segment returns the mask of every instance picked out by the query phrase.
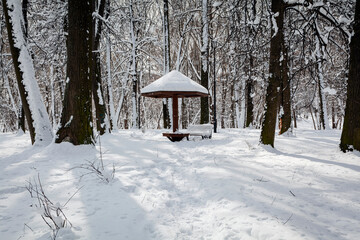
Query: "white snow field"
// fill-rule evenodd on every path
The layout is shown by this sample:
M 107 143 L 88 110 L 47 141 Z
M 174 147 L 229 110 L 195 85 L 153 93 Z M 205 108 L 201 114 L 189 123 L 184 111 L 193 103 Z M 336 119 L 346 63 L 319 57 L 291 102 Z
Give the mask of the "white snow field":
M 160 130 L 149 130 L 145 132 L 133 130 L 124 130 L 101 137 L 104 166 L 111 171 L 113 163 L 116 168 L 115 179 L 109 183 L 102 182 L 96 175 L 77 167 L 88 161 L 94 161 L 99 158 L 99 146 L 74 146 L 68 143 L 52 144 L 46 147 L 31 146 L 29 135 L 0 134 L 0 240 L 35 239 L 50 239 L 52 231 L 41 218 L 41 210 L 30 206 L 37 203 L 25 188 L 28 182 L 34 182 L 39 174 L 45 193 L 52 202 L 61 206 L 72 226 L 60 230 L 56 239 L 113 240 L 132 239 L 138 240 L 155 239 L 163 240 L 174 239 L 218 239 L 331 240 L 360 240 L 360 152 L 345 153 L 339 152 L 338 145 L 341 132 L 337 130 L 315 131 L 302 125 L 292 137 L 276 136 L 275 149 L 258 145 L 260 131 L 252 129 L 222 129 L 209 140 L 197 138 L 174 143 L 163 137 Z

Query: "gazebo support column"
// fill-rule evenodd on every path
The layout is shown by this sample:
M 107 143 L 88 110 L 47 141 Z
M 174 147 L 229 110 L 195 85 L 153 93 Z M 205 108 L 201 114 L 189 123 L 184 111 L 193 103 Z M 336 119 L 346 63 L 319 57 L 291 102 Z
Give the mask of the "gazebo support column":
M 173 132 L 175 132 L 179 129 L 178 124 L 178 97 L 176 96 L 175 95 L 172 99 L 173 115 Z

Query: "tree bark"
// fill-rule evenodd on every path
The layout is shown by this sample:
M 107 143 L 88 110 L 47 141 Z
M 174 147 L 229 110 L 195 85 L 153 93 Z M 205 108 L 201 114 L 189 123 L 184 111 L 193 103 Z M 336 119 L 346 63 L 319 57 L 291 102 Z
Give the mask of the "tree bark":
M 360 142 L 359 144 L 360 138 L 354 132 L 360 133 L 355 130 L 360 128 L 360 0 L 356 0 L 356 6 L 354 22 L 354 34 L 351 39 L 350 48 L 350 58 L 349 73 L 347 89 L 347 96 L 344 123 L 341 137 L 340 148 L 343 152 L 350 151 L 354 149 L 360 151 Z
M 93 57 L 92 59 L 93 33 L 92 15 L 94 8 L 94 0 L 69 0 L 68 5 L 68 28 L 67 51 L 68 60 L 67 61 L 67 82 L 66 86 L 61 119 L 61 126 L 57 133 L 56 143 L 67 141 L 75 145 L 84 144 L 93 144 L 92 115 L 92 101 L 91 97 L 92 89 Z
M 163 21 L 164 41 L 164 74 L 165 74 L 169 73 L 170 69 L 170 44 L 169 17 L 169 7 L 168 0 L 164 0 L 164 17 Z M 169 100 L 167 99 L 163 99 L 163 122 L 164 128 L 168 129 L 171 127 L 171 123 L 169 107 Z
M 293 114 L 294 128 L 297 128 L 297 120 L 296 111 L 297 110 L 293 109 Z
M 254 118 L 253 112 L 254 106 L 252 100 L 252 96 L 253 86 L 254 84 L 252 78 L 252 70 L 254 66 L 253 61 L 253 57 L 250 53 L 249 60 L 249 66 L 248 73 L 249 77 L 246 82 L 245 90 L 246 96 L 245 94 L 246 102 L 246 118 L 245 127 L 249 127 L 253 122 Z
M 314 129 L 315 130 L 317 130 L 316 124 L 313 114 L 312 110 L 312 106 L 310 104 L 309 108 L 313 123 Z
M 33 125 L 33 121 L 28 101 L 27 102 L 28 93 L 25 89 L 24 84 L 22 80 L 22 74 L 20 68 L 19 55 L 20 57 L 20 49 L 16 47 L 14 43 L 13 28 L 11 24 L 12 20 L 8 12 L 9 11 L 8 6 L 6 0 L 2 0 L 2 5 L 4 13 L 9 42 L 11 52 L 14 66 L 15 73 L 17 81 L 22 104 L 22 108 L 20 114 L 19 113 L 20 119 L 20 126 L 24 131 L 25 127 L 25 117 L 27 122 L 32 144 L 34 144 L 35 140 L 35 129 Z
M 220 114 L 221 120 L 221 124 L 220 124 L 222 129 L 226 128 L 225 127 L 225 119 L 226 103 L 226 96 L 227 88 L 226 84 L 228 81 L 228 75 L 226 81 L 223 81 L 221 82 L 222 86 L 221 103 L 221 116 Z
M 2 3 L 8 35 L 9 43 L 19 90 L 23 109 L 28 125 L 32 144 L 37 143 L 41 144 L 41 142 L 46 144 L 50 143 L 53 137 L 52 130 L 48 115 L 44 104 L 41 95 L 34 73 L 35 72 L 33 62 L 27 42 L 27 20 L 26 18 L 28 1 L 21 2 L 20 0 L 8 2 L 6 0 L 2 0 Z M 22 17 L 17 15 L 19 12 L 23 15 Z M 23 31 L 18 31 L 20 29 Z
M 209 81 L 208 65 L 209 59 L 209 39 L 208 35 L 209 33 L 208 10 L 208 2 L 207 0 L 203 0 L 202 3 L 202 32 L 201 45 L 202 43 L 201 50 L 201 85 L 207 89 L 208 89 Z M 203 124 L 209 123 L 209 98 L 207 97 L 201 97 L 201 108 L 200 123 Z
M 334 129 L 338 128 L 336 126 L 336 116 L 335 107 L 335 103 L 336 102 L 332 101 L 332 128 Z
M 25 120 L 26 116 L 25 118 L 25 112 L 23 106 L 21 105 L 19 112 L 19 129 L 21 129 L 25 134 L 26 128 L 25 124 L 26 124 Z
M 323 129 L 324 130 L 329 127 L 328 125 L 327 107 L 325 95 L 323 91 L 324 84 L 323 67 L 324 56 L 323 49 L 322 51 L 323 46 L 321 46 L 320 41 L 318 36 L 316 36 L 316 53 L 317 73 L 317 84 L 319 100 L 319 130 Z
M 273 14 L 278 14 L 276 21 L 277 29 L 273 26 L 271 32 L 272 36 L 270 44 L 270 51 L 269 74 L 266 96 L 265 115 L 263 120 L 261 134 L 260 138 L 260 142 L 265 145 L 270 145 L 274 148 L 274 143 L 276 124 L 278 108 L 278 100 L 280 88 L 280 85 L 282 81 L 281 66 L 279 59 L 281 58 L 281 43 L 284 37 L 283 34 L 284 5 L 282 0 L 272 0 L 272 5 L 271 9 Z
M 130 14 L 130 34 L 132 46 L 132 51 L 130 61 L 130 76 L 132 84 L 132 128 L 136 129 L 140 129 L 139 122 L 139 116 L 138 112 L 139 108 L 138 101 L 138 86 L 137 65 L 137 33 L 135 23 L 134 8 L 133 3 L 134 2 L 130 1 L 130 10 L 129 8 Z
M 110 30 L 108 27 L 106 30 L 106 62 L 107 76 L 106 87 L 107 93 L 107 109 L 109 121 L 109 124 L 108 129 L 110 133 L 113 130 L 117 130 L 118 120 L 117 122 L 118 116 L 118 114 L 116 114 L 114 103 L 113 92 L 112 82 L 111 63 L 111 45 Z M 108 18 L 110 14 L 110 4 L 109 0 L 105 0 L 105 14 L 104 12 L 105 19 L 109 19 Z M 120 102 L 119 105 L 119 109 L 121 109 L 122 102 Z
M 106 128 L 106 122 L 107 116 L 103 92 L 101 76 L 101 64 L 99 48 L 100 44 L 100 40 L 102 28 L 102 20 L 95 18 L 93 22 L 94 26 L 93 49 L 94 49 L 93 54 L 93 68 L 92 89 L 92 93 L 95 107 L 96 123 L 97 130 L 102 136 L 105 132 Z M 104 18 L 105 8 L 105 0 L 100 0 L 97 14 Z
M 290 80 L 288 75 L 289 71 L 288 64 L 288 53 L 287 46 L 286 48 L 284 37 L 281 44 L 282 46 L 282 50 L 283 58 L 281 64 L 281 70 L 282 68 L 281 77 L 280 96 L 281 100 L 280 102 L 283 112 L 281 118 L 282 123 L 281 125 L 280 134 L 282 134 L 286 132 L 290 129 L 291 125 L 291 97 L 290 84 Z
M 28 6 L 28 0 L 23 0 L 22 5 L 22 10 L 24 21 L 24 34 L 27 38 L 28 36 L 28 22 L 27 18 Z M 26 120 L 25 111 L 22 105 L 21 104 L 21 108 L 19 118 L 19 126 L 25 134 L 26 126 Z

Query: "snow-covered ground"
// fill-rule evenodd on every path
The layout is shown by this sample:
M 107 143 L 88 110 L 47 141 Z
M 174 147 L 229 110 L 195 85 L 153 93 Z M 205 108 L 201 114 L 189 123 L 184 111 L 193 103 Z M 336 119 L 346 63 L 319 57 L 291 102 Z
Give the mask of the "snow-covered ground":
M 351 240 L 360 239 L 360 153 L 341 153 L 338 148 L 340 131 L 316 131 L 304 127 L 297 129 L 294 137 L 276 136 L 275 150 L 258 145 L 260 131 L 248 129 L 223 129 L 210 140 L 195 139 L 174 143 L 161 136 L 161 131 L 155 130 L 142 131 L 124 130 L 101 138 L 104 166 L 110 171 L 114 163 L 116 168 L 115 179 L 108 184 L 81 168 L 75 168 L 100 158 L 99 146 L 73 146 L 67 143 L 53 144 L 46 147 L 31 146 L 29 135 L 0 134 L 0 239 L 49 239 L 51 231 L 41 217 L 41 211 L 30 206 L 37 203 L 25 188 L 29 181 L 35 184 L 38 174 L 46 194 L 54 204 L 67 205 L 62 209 L 73 227 L 61 231 L 56 239 L 112 240 L 127 239 L 268 239 L 281 240 L 298 239 Z

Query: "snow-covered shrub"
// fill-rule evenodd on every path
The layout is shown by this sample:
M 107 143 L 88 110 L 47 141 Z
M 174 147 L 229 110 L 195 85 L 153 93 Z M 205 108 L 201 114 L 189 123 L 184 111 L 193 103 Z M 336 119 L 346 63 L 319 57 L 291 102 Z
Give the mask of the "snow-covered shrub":
M 78 168 L 86 170 L 87 172 L 82 175 L 81 178 L 86 175 L 90 174 L 94 174 L 102 181 L 109 183 L 114 179 L 115 170 L 115 166 L 113 164 L 113 168 L 110 170 L 106 169 L 100 162 L 99 159 L 95 159 L 94 161 L 88 161 L 85 163 L 80 165 L 73 168 L 72 169 Z
M 42 218 L 52 231 L 52 239 L 56 239 L 59 230 L 66 227 L 71 227 L 72 225 L 64 213 L 63 209 L 66 205 L 77 192 L 74 193 L 64 205 L 62 205 L 59 203 L 54 203 L 49 199 L 44 190 L 39 175 L 36 180 L 36 178 L 32 181 L 28 181 L 26 188 L 30 194 L 31 198 L 35 200 L 31 207 L 35 208 L 40 214 Z
M 113 163 L 112 169 L 109 169 L 105 168 L 103 160 L 103 155 L 101 143 L 100 135 L 98 136 L 99 142 L 98 140 L 99 146 L 99 157 L 92 161 L 86 161 L 86 163 L 80 165 L 73 168 L 72 169 L 78 168 L 83 169 L 85 169 L 87 172 L 81 176 L 81 178 L 86 175 L 90 174 L 94 174 L 102 181 L 109 183 L 114 180 L 115 171 L 115 166 Z

